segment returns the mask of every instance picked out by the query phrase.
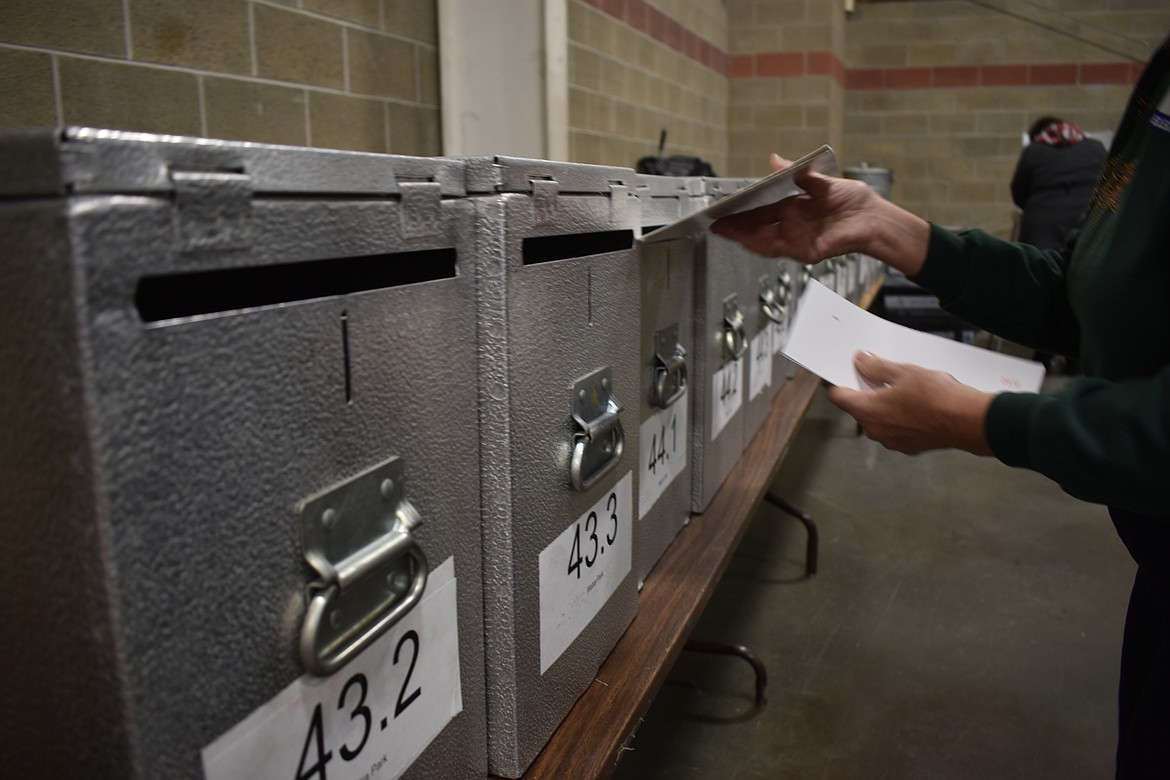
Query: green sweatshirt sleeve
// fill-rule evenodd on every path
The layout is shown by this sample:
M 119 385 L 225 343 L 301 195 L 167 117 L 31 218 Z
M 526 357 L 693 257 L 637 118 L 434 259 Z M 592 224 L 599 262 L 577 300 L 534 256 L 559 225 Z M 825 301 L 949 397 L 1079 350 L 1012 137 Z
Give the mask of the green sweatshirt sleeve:
M 994 454 L 1006 464 L 1035 470 L 1056 481 L 1065 491 L 1078 498 L 1153 515 L 1164 515 L 1170 505 L 1170 366 L 1152 376 L 1118 381 L 1084 378 L 1072 381 L 1056 395 L 1004 393 L 993 400 L 984 426 Z
M 939 297 L 941 308 L 968 322 L 1019 344 L 1046 351 L 1078 355 L 1080 332 L 1068 302 L 1065 269 L 1071 246 L 1063 252 L 1041 250 L 1027 245 L 1007 242 L 976 229 L 956 233 L 932 224 L 927 259 L 914 281 Z

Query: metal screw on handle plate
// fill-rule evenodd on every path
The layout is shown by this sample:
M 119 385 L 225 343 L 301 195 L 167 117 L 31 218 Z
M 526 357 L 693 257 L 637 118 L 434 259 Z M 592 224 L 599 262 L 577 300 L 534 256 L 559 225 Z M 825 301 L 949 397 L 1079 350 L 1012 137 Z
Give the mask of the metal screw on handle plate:
M 298 506 L 304 558 L 320 577 L 308 586 L 308 603 L 301 630 L 299 646 L 302 662 L 309 673 L 321 676 L 329 675 L 348 663 L 409 612 L 421 599 L 427 580 L 428 562 L 412 533 L 423 523 L 416 509 L 405 497 L 405 464 L 401 458 L 393 457 L 304 500 Z
M 573 435 L 573 445 L 570 466 L 570 482 L 575 490 L 583 492 L 589 490 L 617 465 L 624 451 L 624 433 L 619 415 L 621 407 L 613 395 L 612 369 L 605 366 L 573 383 L 571 398 L 572 418 L 579 428 Z

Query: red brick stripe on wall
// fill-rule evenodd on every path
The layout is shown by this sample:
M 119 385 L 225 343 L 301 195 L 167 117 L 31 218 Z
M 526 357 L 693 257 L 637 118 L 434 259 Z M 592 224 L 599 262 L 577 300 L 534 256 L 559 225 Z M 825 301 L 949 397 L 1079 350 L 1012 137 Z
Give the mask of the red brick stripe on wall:
M 644 0 L 583 0 L 586 4 L 623 22 L 638 31 L 724 76 L 729 76 L 732 68 L 731 57 L 725 52 L 652 6 Z
M 582 0 L 587 4 L 718 73 L 733 79 L 794 77 L 810 75 L 828 75 L 849 90 L 951 88 L 987 86 L 1009 87 L 1097 85 L 1103 84 L 1130 85 L 1136 82 L 1145 66 L 1144 62 L 1122 63 L 1073 63 L 867 68 L 847 68 L 834 52 L 817 50 L 729 55 L 643 0 Z

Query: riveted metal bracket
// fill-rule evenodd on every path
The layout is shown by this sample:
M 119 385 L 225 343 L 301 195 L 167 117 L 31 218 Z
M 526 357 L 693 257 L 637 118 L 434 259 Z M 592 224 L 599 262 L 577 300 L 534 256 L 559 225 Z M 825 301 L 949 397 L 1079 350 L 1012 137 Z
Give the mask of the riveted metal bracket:
M 576 381 L 573 386 L 571 400 L 572 417 L 579 429 L 573 435 L 573 445 L 570 469 L 570 481 L 575 490 L 584 492 L 597 484 L 620 460 L 624 447 L 624 433 L 619 415 L 621 407 L 613 395 L 612 368 L 604 367 Z
M 762 312 L 767 319 L 774 323 L 782 325 L 786 318 L 786 310 L 785 299 L 779 296 L 776 284 L 770 275 L 765 275 L 759 279 L 760 288 L 759 299 Z
M 738 304 L 737 296 L 734 294 L 725 299 L 723 306 L 724 312 L 722 339 L 725 358 L 732 360 L 737 360 L 742 357 L 748 347 L 745 329 L 745 316 Z
M 665 409 L 678 400 L 686 390 L 688 376 L 686 361 L 686 351 L 678 340 L 679 324 L 675 323 L 659 331 L 654 334 L 654 349 L 655 357 L 654 382 L 651 391 L 651 404 L 656 407 Z
M 418 513 L 405 496 L 405 464 L 401 458 L 392 458 L 300 502 L 298 509 L 304 558 L 320 576 L 309 587 L 309 602 L 302 626 L 300 645 L 301 659 L 309 673 L 326 676 L 345 665 L 400 619 L 419 601 L 425 587 L 428 569 L 427 559 L 411 533 L 422 523 Z

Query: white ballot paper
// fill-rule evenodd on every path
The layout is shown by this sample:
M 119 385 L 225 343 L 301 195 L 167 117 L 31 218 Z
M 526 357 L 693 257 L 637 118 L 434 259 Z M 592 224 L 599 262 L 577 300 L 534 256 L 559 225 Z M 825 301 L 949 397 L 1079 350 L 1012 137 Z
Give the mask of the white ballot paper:
M 914 330 L 882 319 L 845 300 L 815 280 L 810 280 L 800 300 L 783 353 L 790 359 L 834 385 L 854 389 L 871 389 L 858 374 L 852 362 L 857 351 L 867 351 L 887 360 L 947 372 L 964 384 L 986 392 L 1037 392 L 1045 375 L 1042 364 Z
M 800 194 L 804 191 L 795 184 L 795 177 L 805 169 L 828 175 L 835 175 L 839 169 L 832 148 L 825 145 L 795 161 L 790 165 L 758 180 L 737 191 L 719 199 L 705 207 L 639 238 L 642 243 L 652 243 L 703 234 L 718 218 L 743 212 Z

